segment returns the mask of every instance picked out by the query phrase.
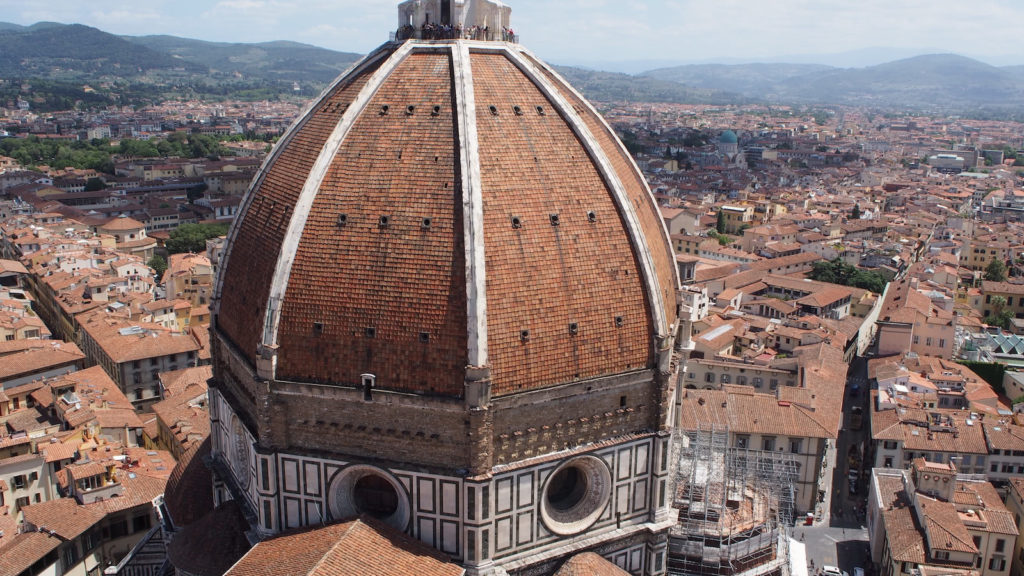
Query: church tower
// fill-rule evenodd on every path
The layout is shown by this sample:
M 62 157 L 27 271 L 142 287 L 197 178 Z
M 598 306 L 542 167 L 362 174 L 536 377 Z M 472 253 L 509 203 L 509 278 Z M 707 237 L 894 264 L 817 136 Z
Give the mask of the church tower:
M 409 0 L 400 4 L 396 35 L 337 79 L 290 128 L 259 170 L 231 230 L 213 306 L 212 454 L 218 477 L 218 500 L 237 499 L 261 536 L 367 513 L 448 554 L 471 574 L 550 574 L 574 553 L 591 550 L 638 576 L 665 573 L 670 510 L 669 449 L 675 376 L 682 349 L 676 338 L 681 310 L 674 256 L 653 196 L 627 151 L 595 109 L 556 72 L 516 42 L 506 5 L 487 1 Z

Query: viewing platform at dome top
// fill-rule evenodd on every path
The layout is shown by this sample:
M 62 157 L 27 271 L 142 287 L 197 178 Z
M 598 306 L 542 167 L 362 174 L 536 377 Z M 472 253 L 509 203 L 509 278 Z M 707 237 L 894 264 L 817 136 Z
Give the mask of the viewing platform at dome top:
M 398 29 L 390 35 L 390 41 L 421 40 L 457 40 L 498 41 L 518 43 L 519 38 L 510 25 L 510 16 L 511 8 L 500 2 L 489 0 L 407 0 L 398 5 Z

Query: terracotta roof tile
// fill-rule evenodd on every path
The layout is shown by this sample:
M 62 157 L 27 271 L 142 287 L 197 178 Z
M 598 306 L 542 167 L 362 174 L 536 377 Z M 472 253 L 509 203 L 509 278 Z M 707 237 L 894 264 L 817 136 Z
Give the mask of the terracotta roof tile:
M 84 362 L 85 356 L 74 343 L 51 341 L 32 341 L 37 344 L 18 352 L 0 356 L 0 382 L 20 376 L 33 374 L 50 368 Z M 8 389 L 8 395 L 12 392 Z
M 165 501 L 167 508 L 176 527 L 187 526 L 212 511 L 214 507 L 213 496 L 213 476 L 202 460 L 210 455 L 211 440 L 207 438 L 202 442 L 196 444 L 184 453 L 172 472 L 166 486 Z
M 199 576 L 223 576 L 251 548 L 245 533 L 250 528 L 236 500 L 229 500 L 178 532 L 168 546 L 168 560 L 180 571 Z M 275 574 L 295 574 L 282 569 Z
M 575 555 L 565 562 L 557 572 L 553 576 L 627 576 L 629 573 L 616 566 L 596 553 L 590 552 L 586 552 Z
M 377 67 L 373 65 L 363 72 L 348 79 L 314 109 L 301 127 L 277 144 L 283 147 L 279 156 L 271 158 L 263 169 L 266 174 L 259 189 L 246 208 L 237 218 L 243 223 L 238 229 L 229 253 L 225 255 L 223 293 L 234 296 L 222 299 L 218 326 L 252 362 L 256 361 L 257 345 L 261 338 L 266 304 L 278 254 L 289 223 L 288 216 L 293 208 L 304 183 L 304 177 L 296 176 L 308 174 L 320 151 L 338 121 Z
M 462 576 L 464 569 L 453 563 L 442 553 L 379 521 L 365 517 L 327 526 L 293 532 L 259 543 L 231 568 L 224 576 L 275 576 L 281 574 L 319 576 L 342 574 L 353 576 L 406 576 L 413 573 L 419 576 Z
M 80 505 L 74 498 L 61 498 L 55 500 L 27 506 L 23 508 L 25 522 L 33 525 L 39 530 L 52 530 L 64 540 L 72 540 L 90 529 L 105 517 L 105 513 L 94 507 Z
M 5 543 L 0 549 L 0 574 L 7 576 L 13 576 L 18 575 L 27 570 L 36 562 L 58 548 L 61 544 L 60 538 L 37 532 L 29 532 L 13 536 L 9 543 Z
M 453 120 L 450 55 L 442 53 L 410 53 L 375 94 L 338 151 L 315 200 L 296 254 L 281 315 L 278 375 L 289 380 L 358 383 L 363 372 L 377 375 L 375 387 L 461 396 L 467 359 L 465 264 L 461 203 L 452 202 L 459 182 L 457 148 L 452 146 Z M 338 214 L 347 214 L 347 224 L 341 229 L 337 224 Z M 377 113 L 385 104 L 395 109 L 395 113 L 383 115 Z M 420 111 L 409 116 L 403 112 L 410 104 Z M 314 335 L 314 322 L 322 322 L 322 334 Z M 389 217 L 387 226 L 379 226 L 381 216 Z M 423 218 L 431 218 L 430 229 L 423 227 Z M 437 116 L 429 112 L 434 105 L 441 107 Z M 420 333 L 429 335 L 422 343 Z

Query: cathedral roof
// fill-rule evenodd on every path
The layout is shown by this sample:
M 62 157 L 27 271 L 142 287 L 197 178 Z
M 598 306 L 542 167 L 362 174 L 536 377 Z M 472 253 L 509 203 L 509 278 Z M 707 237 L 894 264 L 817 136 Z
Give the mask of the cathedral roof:
M 218 284 L 216 327 L 252 364 L 272 354 L 276 380 L 358 385 L 362 374 L 375 374 L 377 388 L 461 397 L 467 366 L 489 366 L 493 394 L 502 395 L 576 380 L 654 367 L 659 338 L 667 336 L 676 319 L 677 274 L 668 237 L 651 192 L 625 148 L 594 108 L 554 71 L 516 43 L 463 40 L 386 43 L 337 80 L 288 131 L 263 166 L 241 206 Z

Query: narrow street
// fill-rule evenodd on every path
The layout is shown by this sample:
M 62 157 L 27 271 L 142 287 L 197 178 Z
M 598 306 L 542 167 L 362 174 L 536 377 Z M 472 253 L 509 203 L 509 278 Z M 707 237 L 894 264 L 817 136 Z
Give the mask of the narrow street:
M 812 526 L 796 526 L 793 531 L 793 537 L 805 543 L 809 570 L 812 575 L 824 565 L 836 566 L 852 576 L 855 567 L 863 568 L 870 574 L 868 537 L 863 514 L 868 492 L 868 481 L 872 464 L 870 454 L 865 454 L 869 444 L 870 432 L 868 402 L 870 395 L 868 384 L 866 358 L 855 358 L 850 364 L 843 407 L 844 421 L 836 445 L 836 459 L 830 494 L 826 494 L 827 512 Z M 852 417 L 853 407 L 859 407 L 862 412 L 862 422 L 857 430 Z M 851 480 L 851 471 L 855 472 L 855 479 Z

